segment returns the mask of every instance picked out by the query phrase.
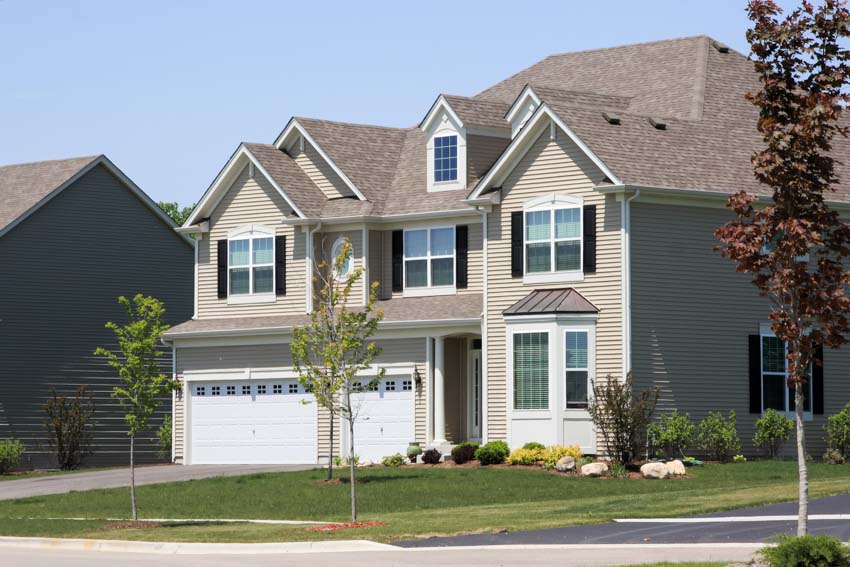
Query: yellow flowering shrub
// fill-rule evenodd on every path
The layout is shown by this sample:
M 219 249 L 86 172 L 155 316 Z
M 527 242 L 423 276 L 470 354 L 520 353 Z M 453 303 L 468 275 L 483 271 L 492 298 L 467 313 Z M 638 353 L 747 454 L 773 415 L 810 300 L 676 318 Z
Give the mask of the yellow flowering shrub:
M 547 468 L 554 468 L 557 461 L 566 456 L 572 456 L 578 461 L 582 455 L 578 445 L 566 446 L 555 445 L 542 449 L 528 449 L 524 448 L 513 450 L 507 458 L 507 463 L 511 465 L 542 465 Z

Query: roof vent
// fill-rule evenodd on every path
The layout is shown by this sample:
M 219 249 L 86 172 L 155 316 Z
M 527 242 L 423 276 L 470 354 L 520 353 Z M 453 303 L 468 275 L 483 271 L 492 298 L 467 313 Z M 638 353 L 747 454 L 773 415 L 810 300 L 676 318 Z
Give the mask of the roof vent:
M 608 123 L 614 125 L 619 125 L 621 121 L 620 117 L 614 113 L 608 112 L 602 112 L 603 116 Z
M 712 41 L 712 44 L 715 49 L 719 52 L 724 54 L 728 53 L 730 49 L 727 45 L 717 41 Z
M 649 121 L 651 125 L 655 128 L 659 130 L 666 130 L 667 126 L 666 122 L 662 120 L 655 118 L 649 118 Z

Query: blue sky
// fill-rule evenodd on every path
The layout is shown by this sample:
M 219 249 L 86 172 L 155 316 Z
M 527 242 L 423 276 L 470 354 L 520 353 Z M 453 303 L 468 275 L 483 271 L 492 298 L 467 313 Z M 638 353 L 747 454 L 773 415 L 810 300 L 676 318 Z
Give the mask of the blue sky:
M 706 33 L 746 53 L 744 0 L 502 2 L 498 1 L 359 2 L 147 1 L 141 2 L 0 0 L 0 164 L 105 153 L 155 199 L 195 203 L 240 141 L 271 142 L 292 115 L 405 127 L 417 123 L 439 93 L 471 95 L 550 54 Z

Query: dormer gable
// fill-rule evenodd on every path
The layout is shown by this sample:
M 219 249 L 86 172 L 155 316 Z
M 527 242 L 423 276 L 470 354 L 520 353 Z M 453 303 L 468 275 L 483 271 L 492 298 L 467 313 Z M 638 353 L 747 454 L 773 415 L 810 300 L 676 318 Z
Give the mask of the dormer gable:
M 511 137 L 514 138 L 534 114 L 541 104 L 542 100 L 530 85 L 526 85 L 509 109 L 505 118 L 511 125 Z
M 426 134 L 427 188 L 429 192 L 465 189 L 467 180 L 467 129 L 457 113 L 453 110 L 444 96 L 440 95 L 420 124 L 420 129 Z

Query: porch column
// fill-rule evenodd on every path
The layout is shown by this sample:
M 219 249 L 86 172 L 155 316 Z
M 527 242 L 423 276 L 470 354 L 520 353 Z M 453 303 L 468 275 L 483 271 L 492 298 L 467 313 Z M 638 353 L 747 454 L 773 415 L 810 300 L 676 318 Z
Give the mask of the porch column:
M 445 431 L 445 386 L 444 382 L 445 362 L 445 341 L 444 337 L 440 336 L 435 338 L 434 361 L 434 390 L 433 394 L 434 406 L 434 428 L 433 445 L 442 445 L 447 443 Z

